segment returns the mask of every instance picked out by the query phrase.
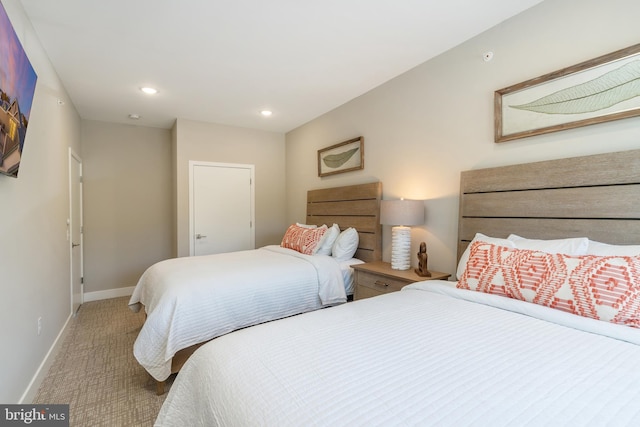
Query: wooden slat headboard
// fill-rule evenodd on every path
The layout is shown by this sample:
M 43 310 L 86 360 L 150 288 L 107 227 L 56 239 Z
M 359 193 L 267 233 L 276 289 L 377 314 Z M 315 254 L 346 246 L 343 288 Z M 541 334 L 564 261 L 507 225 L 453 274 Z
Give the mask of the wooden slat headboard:
M 528 238 L 550 239 L 568 237 L 584 237 L 612 244 L 640 244 L 640 150 L 626 151 L 461 172 L 461 178 L 458 259 L 476 232 L 496 237 L 506 237 L 512 232 Z
M 372 183 L 314 190 L 307 191 L 307 210 L 306 223 L 318 225 L 326 224 L 330 226 L 334 223 L 338 224 L 342 230 L 352 226 L 359 232 L 359 248 L 354 256 L 366 262 L 380 260 L 382 256 L 382 235 L 379 217 L 381 195 L 382 197 L 382 182 Z

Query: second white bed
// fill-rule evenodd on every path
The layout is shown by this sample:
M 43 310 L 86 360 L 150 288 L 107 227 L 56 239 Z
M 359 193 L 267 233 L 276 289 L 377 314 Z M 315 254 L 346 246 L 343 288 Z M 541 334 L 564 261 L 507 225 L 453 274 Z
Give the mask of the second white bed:
M 129 303 L 133 310 L 139 310 L 142 305 L 148 316 L 134 344 L 134 354 L 139 363 L 158 381 L 164 381 L 171 373 L 171 360 L 178 351 L 241 328 L 321 308 L 346 302 L 345 277 L 349 278 L 349 262 L 339 262 L 331 256 L 305 255 L 295 251 L 272 245 L 260 249 L 207 256 L 179 258 L 163 261 L 152 266 L 142 275 Z

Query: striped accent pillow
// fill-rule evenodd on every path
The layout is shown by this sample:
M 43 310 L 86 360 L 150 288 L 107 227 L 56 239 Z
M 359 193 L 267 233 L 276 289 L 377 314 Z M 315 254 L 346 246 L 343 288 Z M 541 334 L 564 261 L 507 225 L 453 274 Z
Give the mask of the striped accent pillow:
M 471 247 L 469 260 L 465 271 L 457 284 L 458 288 L 496 294 L 554 308 L 578 315 L 633 327 L 640 328 L 640 256 L 597 256 L 593 255 L 573 256 L 562 254 L 552 254 L 530 250 L 521 250 L 498 246 L 483 242 L 475 242 Z
M 292 249 L 301 253 L 309 255 L 313 255 L 315 249 L 322 237 L 327 231 L 327 226 L 325 225 L 315 228 L 308 228 L 299 226 L 293 223 L 286 231 L 281 243 L 281 247 Z

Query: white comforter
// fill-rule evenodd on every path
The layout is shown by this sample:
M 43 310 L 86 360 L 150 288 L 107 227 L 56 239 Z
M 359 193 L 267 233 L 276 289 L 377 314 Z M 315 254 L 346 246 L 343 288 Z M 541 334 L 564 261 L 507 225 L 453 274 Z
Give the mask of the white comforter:
M 172 357 L 181 349 L 206 341 L 237 329 L 345 302 L 346 298 L 345 287 L 339 263 L 329 256 L 310 256 L 277 246 L 267 246 L 260 249 L 204 256 L 177 258 L 160 262 L 150 267 L 141 277 L 129 302 L 134 311 L 139 310 L 141 303 L 145 307 L 147 318 L 134 344 L 134 355 L 140 364 L 158 381 L 164 381 L 170 374 Z
M 605 323 L 506 298 L 456 289 L 433 281 L 408 286 L 401 291 L 234 332 L 202 347 L 191 357 L 174 382 L 157 419 L 156 426 L 408 426 L 639 426 L 640 418 L 640 331 L 627 327 Z

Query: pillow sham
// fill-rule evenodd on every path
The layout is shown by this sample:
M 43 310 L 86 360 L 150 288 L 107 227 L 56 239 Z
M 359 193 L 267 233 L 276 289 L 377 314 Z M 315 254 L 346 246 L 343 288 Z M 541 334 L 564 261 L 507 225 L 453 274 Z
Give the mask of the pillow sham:
M 640 328 L 640 256 L 598 256 L 592 255 L 574 256 L 565 254 L 507 248 L 483 242 L 475 242 L 471 248 L 468 266 L 457 285 L 458 288 L 496 294 L 545 306 L 582 316 L 637 328 Z
M 341 232 L 335 241 L 332 247 L 332 256 L 339 261 L 345 261 L 353 257 L 358 247 L 359 241 L 359 236 L 355 228 L 349 227 Z
M 281 243 L 281 247 L 292 249 L 301 253 L 308 255 L 312 255 L 314 250 L 318 244 L 323 235 L 326 233 L 327 229 L 326 225 L 315 228 L 308 228 L 299 226 L 296 224 L 292 224 L 286 231 Z
M 595 241 L 589 240 L 588 245 L 587 254 L 591 255 L 606 256 L 640 256 L 640 245 L 615 245 L 603 243 Z
M 340 229 L 338 225 L 334 223 L 327 231 L 322 237 L 320 241 L 314 250 L 314 254 L 322 255 L 326 255 L 330 256 L 332 253 L 332 248 L 335 241 L 338 237 L 340 233 Z
M 516 248 L 515 244 L 511 241 L 506 239 L 498 238 L 487 236 L 481 233 L 476 233 L 476 234 L 463 253 L 459 261 L 456 272 L 456 278 L 460 279 L 465 270 L 469 256 L 470 249 L 475 242 L 480 241 L 491 243 L 496 245 L 509 247 L 512 248 Z
M 296 224 L 298 227 L 314 229 L 317 228 L 317 225 L 311 224 L 296 223 Z
M 517 249 L 521 249 L 536 250 L 549 253 L 561 253 L 571 255 L 586 255 L 589 242 L 586 237 L 580 238 L 550 239 L 552 240 L 533 239 L 529 239 L 513 234 L 508 236 L 508 240 L 512 241 Z

